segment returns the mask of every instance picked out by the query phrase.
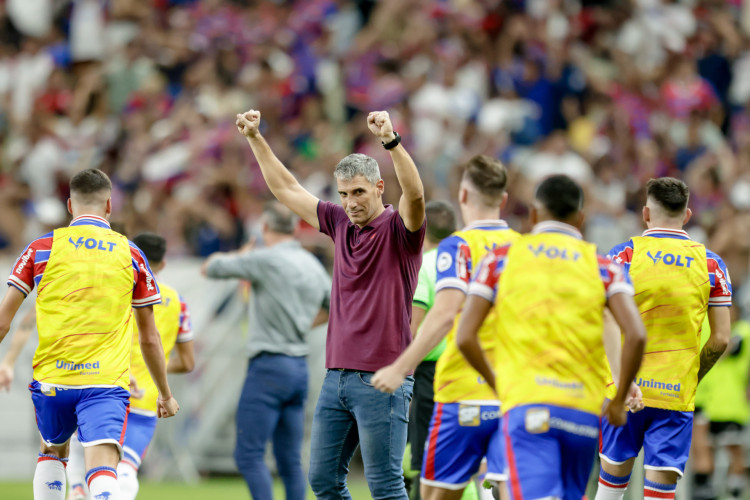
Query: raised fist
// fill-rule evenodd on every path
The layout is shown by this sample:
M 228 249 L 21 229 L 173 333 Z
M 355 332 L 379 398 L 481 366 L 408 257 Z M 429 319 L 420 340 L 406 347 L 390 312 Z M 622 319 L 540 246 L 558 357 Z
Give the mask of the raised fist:
M 370 113 L 367 119 L 368 127 L 372 133 L 386 143 L 391 142 L 395 137 L 393 130 L 393 126 L 390 119 L 388 112 L 384 111 L 376 111 Z
M 236 124 L 239 132 L 249 138 L 257 136 L 259 132 L 259 126 L 261 114 L 259 111 L 254 110 L 250 110 L 236 116 Z

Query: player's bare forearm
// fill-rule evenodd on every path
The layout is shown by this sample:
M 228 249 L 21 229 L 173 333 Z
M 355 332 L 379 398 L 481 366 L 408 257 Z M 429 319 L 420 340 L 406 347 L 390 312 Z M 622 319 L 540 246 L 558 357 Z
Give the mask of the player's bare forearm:
M 622 346 L 620 328 L 608 308 L 604 309 L 604 319 L 603 342 L 613 381 L 619 385 L 621 355 L 622 351 L 621 344 Z
M 192 371 L 195 365 L 194 356 L 194 346 L 193 341 L 175 343 L 175 349 L 172 354 L 167 365 L 167 373 L 188 373 Z
M 470 365 L 479 373 L 480 373 L 491 387 L 495 388 L 495 374 L 482 349 L 479 340 L 479 331 L 492 306 L 490 302 L 483 298 L 475 295 L 470 295 L 466 301 L 459 322 L 457 330 L 456 339 L 457 346 Z
M 399 212 L 403 220 L 406 227 L 409 231 L 416 231 L 422 226 L 425 216 L 425 211 L 424 188 L 418 170 L 411 157 L 402 145 L 400 144 L 390 151 L 398 181 L 402 190 L 402 195 L 399 202 Z
M 30 338 L 33 331 L 33 322 L 29 323 L 27 320 L 28 317 L 35 318 L 34 308 L 32 309 L 29 314 L 27 314 L 19 327 L 14 333 L 11 339 L 11 343 L 9 349 L 3 359 L 2 363 L 9 366 L 13 366 L 24 347 Z
M 437 346 L 447 336 L 454 324 L 456 316 L 459 312 L 466 296 L 462 291 L 451 288 L 441 289 L 436 293 L 433 307 L 427 312 L 420 333 L 393 364 L 398 367 L 399 371 L 405 375 L 414 370 L 429 352 Z
M 637 307 L 631 296 L 625 293 L 618 293 L 609 298 L 608 306 L 624 337 L 621 356 L 619 380 L 617 384 L 617 392 L 614 400 L 619 404 L 624 404 L 627 398 L 631 383 L 634 379 L 640 367 L 646 343 L 646 332 Z
M 319 199 L 304 189 L 273 152 L 268 144 L 258 130 L 260 119 L 260 113 L 252 110 L 246 113 L 237 116 L 237 123 L 238 129 L 246 138 L 259 164 L 262 174 L 271 192 L 276 198 L 309 224 L 319 230 L 317 207 Z
M 26 296 L 16 288 L 12 286 L 9 286 L 3 299 L 0 303 L 0 343 L 4 339 L 10 329 L 11 323 L 14 317 Z
M 171 391 L 168 384 L 165 357 L 159 333 L 154 321 L 153 308 L 150 306 L 134 309 L 139 333 L 139 342 L 144 360 L 151 376 L 162 398 L 167 399 L 171 397 Z
M 412 318 L 410 323 L 410 327 L 412 338 L 416 338 L 419 328 L 423 321 L 426 315 L 426 310 L 422 307 L 413 304 L 412 309 Z
M 707 314 L 711 331 L 710 336 L 700 353 L 700 360 L 698 376 L 699 383 L 716 363 L 725 351 L 728 345 L 731 335 L 731 328 L 730 307 L 709 307 Z

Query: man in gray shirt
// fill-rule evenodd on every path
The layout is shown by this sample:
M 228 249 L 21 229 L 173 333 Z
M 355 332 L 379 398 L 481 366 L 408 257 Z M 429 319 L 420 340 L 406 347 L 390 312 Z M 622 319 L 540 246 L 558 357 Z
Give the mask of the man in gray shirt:
M 288 499 L 305 499 L 307 488 L 301 465 L 301 449 L 304 427 L 304 406 L 307 395 L 307 352 L 306 335 L 311 328 L 326 321 L 331 287 L 329 277 L 320 262 L 294 238 L 296 218 L 290 210 L 277 201 L 266 205 L 263 215 L 263 234 L 264 248 L 210 256 L 203 266 L 203 273 L 211 278 L 238 278 L 250 281 L 252 287 L 250 317 L 249 365 L 237 412 L 237 440 L 235 460 L 248 485 L 252 498 L 259 500 L 273 499 L 271 477 L 264 461 L 266 443 L 271 439 L 279 473 L 283 481 Z

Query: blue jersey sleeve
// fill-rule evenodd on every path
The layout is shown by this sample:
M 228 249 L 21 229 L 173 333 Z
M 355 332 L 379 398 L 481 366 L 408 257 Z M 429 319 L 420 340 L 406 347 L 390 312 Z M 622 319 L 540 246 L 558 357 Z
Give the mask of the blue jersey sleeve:
M 471 258 L 469 246 L 465 240 L 459 236 L 455 235 L 451 235 L 439 244 L 436 266 L 437 275 L 436 286 L 436 292 L 446 288 L 455 288 L 467 293 L 471 274 Z
M 610 260 L 619 264 L 623 267 L 627 275 L 629 276 L 630 266 L 632 259 L 634 246 L 632 240 L 627 241 L 627 242 L 617 245 L 610 250 L 606 256 Z

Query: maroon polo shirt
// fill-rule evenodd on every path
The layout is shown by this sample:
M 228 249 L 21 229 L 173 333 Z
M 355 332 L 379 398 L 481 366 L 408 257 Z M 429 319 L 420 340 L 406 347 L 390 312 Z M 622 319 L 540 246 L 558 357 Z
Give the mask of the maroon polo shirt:
M 329 202 L 320 201 L 317 208 L 320 231 L 333 239 L 335 246 L 330 312 L 326 348 L 326 367 L 330 369 L 341 368 L 373 372 L 393 362 L 411 341 L 410 325 L 412 300 L 422 259 L 422 247 L 425 231 L 425 224 L 415 232 L 408 231 L 398 213 L 388 204 L 383 213 L 361 229 L 350 221 L 343 207 Z

